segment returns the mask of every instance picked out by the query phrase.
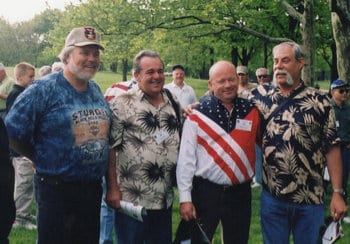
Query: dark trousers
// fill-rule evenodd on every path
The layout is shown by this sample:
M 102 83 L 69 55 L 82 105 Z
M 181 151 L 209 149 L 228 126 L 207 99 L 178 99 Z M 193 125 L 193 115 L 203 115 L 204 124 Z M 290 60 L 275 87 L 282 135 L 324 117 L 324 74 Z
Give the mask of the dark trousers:
M 13 223 L 15 219 L 15 214 L 16 212 L 14 198 L 13 193 L 14 195 L 14 170 L 12 164 L 8 161 L 1 161 L 4 159 L 0 159 L 0 216 L 0 244 L 5 244 L 9 243 L 8 236 L 11 230 Z
M 99 242 L 99 233 L 100 229 L 99 223 L 102 189 L 100 180 L 89 182 L 78 181 L 70 182 L 63 181 L 56 177 L 36 174 L 34 179 L 37 199 L 37 212 L 38 244 L 45 244 L 49 243 L 54 244 L 58 243 L 73 244 L 95 244 Z
M 223 228 L 223 241 L 228 244 L 232 243 L 243 244 L 248 243 L 251 214 L 251 193 L 250 182 L 245 183 L 233 186 L 225 186 L 219 185 L 198 177 L 195 177 L 193 181 L 192 197 L 192 201 L 196 209 L 199 220 L 203 229 L 206 233 L 209 239 L 212 240 L 216 229 L 220 220 Z

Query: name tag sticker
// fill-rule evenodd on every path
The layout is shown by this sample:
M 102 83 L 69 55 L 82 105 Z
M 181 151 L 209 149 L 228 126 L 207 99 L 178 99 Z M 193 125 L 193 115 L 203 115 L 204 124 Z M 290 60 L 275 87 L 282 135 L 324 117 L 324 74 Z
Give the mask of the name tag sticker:
M 169 137 L 169 133 L 165 130 L 161 129 L 163 130 L 160 130 L 153 134 L 154 139 L 155 139 L 157 144 L 159 144 L 163 142 L 163 141 Z
M 241 119 L 237 119 L 236 122 L 236 129 L 237 129 L 245 131 L 251 131 L 252 127 L 252 121 L 250 120 Z

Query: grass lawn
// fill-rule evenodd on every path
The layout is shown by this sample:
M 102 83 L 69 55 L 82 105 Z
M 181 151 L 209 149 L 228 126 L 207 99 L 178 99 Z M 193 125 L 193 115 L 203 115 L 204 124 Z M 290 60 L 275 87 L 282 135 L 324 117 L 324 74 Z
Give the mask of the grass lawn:
M 262 239 L 259 214 L 260 208 L 260 199 L 261 188 L 254 188 L 252 191 L 253 195 L 252 202 L 252 215 L 250 235 L 249 243 L 254 244 L 258 244 L 263 243 Z M 36 242 L 36 231 L 30 231 L 22 229 L 13 229 L 10 234 L 10 243 L 17 244 L 31 244 Z M 113 83 L 121 81 L 121 75 L 110 72 L 99 72 L 95 78 L 96 81 L 100 86 L 103 92 Z M 186 82 L 193 87 L 196 92 L 198 98 L 204 94 L 207 89 L 207 81 L 195 79 L 187 78 Z M 175 234 L 179 219 L 178 200 L 176 198 L 174 203 L 173 220 L 173 230 Z M 345 236 L 340 241 L 336 242 L 340 244 L 350 243 L 350 224 L 343 224 Z M 219 231 L 218 231 L 214 238 L 213 243 L 217 244 L 221 243 Z M 329 86 L 328 82 L 319 82 L 320 87 L 327 90 Z M 170 82 L 171 77 L 166 77 L 167 82 Z M 12 75 L 11 69 L 7 74 Z

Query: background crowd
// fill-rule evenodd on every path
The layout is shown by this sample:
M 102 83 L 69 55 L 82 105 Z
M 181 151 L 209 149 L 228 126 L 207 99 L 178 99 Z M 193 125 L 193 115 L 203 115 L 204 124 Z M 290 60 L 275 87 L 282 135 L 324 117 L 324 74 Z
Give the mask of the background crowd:
M 349 91 L 349 83 L 337 78 L 327 92 L 307 86 L 300 76 L 305 63 L 305 55 L 302 48 L 295 42 L 284 42 L 273 47 L 273 75 L 265 68 L 258 68 L 255 73 L 259 84 L 250 82 L 248 66 L 236 66 L 226 60 L 218 60 L 209 70 L 208 92 L 197 102 L 194 90 L 185 81 L 185 67 L 179 64 L 172 67 L 172 82 L 165 85 L 164 62 L 159 54 L 151 50 L 140 51 L 133 60 L 133 77 L 130 81 L 113 84 L 104 95 L 92 79 L 100 67 L 100 52 L 105 48 L 101 45 L 99 33 L 92 27 L 78 27 L 69 32 L 59 57 L 62 62 L 39 68 L 39 79 L 34 81 L 35 67 L 25 62 L 17 64 L 14 70 L 15 81 L 7 75 L 4 65 L 0 64 L 1 162 L 1 217 L 0 243 L 6 243 L 11 228 L 37 229 L 37 243 L 113 243 L 112 230 L 115 232 L 117 243 L 172 243 L 174 238 L 179 242 L 190 239 L 194 242 L 199 234 L 192 229 L 199 226 L 210 242 L 220 222 L 223 243 L 248 243 L 251 217 L 251 187 L 262 187 L 261 202 L 261 225 L 264 243 L 288 243 L 291 234 L 295 243 L 317 243 L 320 239 L 320 230 L 324 224 L 326 208 L 325 201 L 326 188 L 323 175 L 326 167 L 330 176 L 331 198 L 329 209 L 334 221 L 347 220 L 347 184 L 350 165 L 350 108 L 346 102 Z M 182 232 L 176 238 L 172 236 L 172 214 L 175 185 L 178 189 Z M 122 201 L 142 206 L 148 211 L 142 222 L 120 211 Z M 35 195 L 37 216 L 31 216 L 31 207 Z

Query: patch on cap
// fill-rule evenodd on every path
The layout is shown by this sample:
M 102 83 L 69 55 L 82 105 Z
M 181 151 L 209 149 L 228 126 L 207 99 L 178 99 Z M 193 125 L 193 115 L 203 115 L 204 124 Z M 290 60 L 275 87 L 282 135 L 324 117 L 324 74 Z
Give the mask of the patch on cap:
M 90 45 L 95 45 L 99 47 L 100 49 L 104 50 L 103 46 L 100 43 L 100 36 L 98 32 L 92 27 L 77 27 L 79 28 L 74 28 L 69 34 L 66 39 L 65 43 L 65 47 L 72 46 L 76 46 L 80 47 Z
M 338 79 L 334 81 L 333 81 L 331 85 L 331 90 L 332 90 L 336 88 L 343 87 L 348 87 L 349 85 L 348 83 L 342 80 Z

